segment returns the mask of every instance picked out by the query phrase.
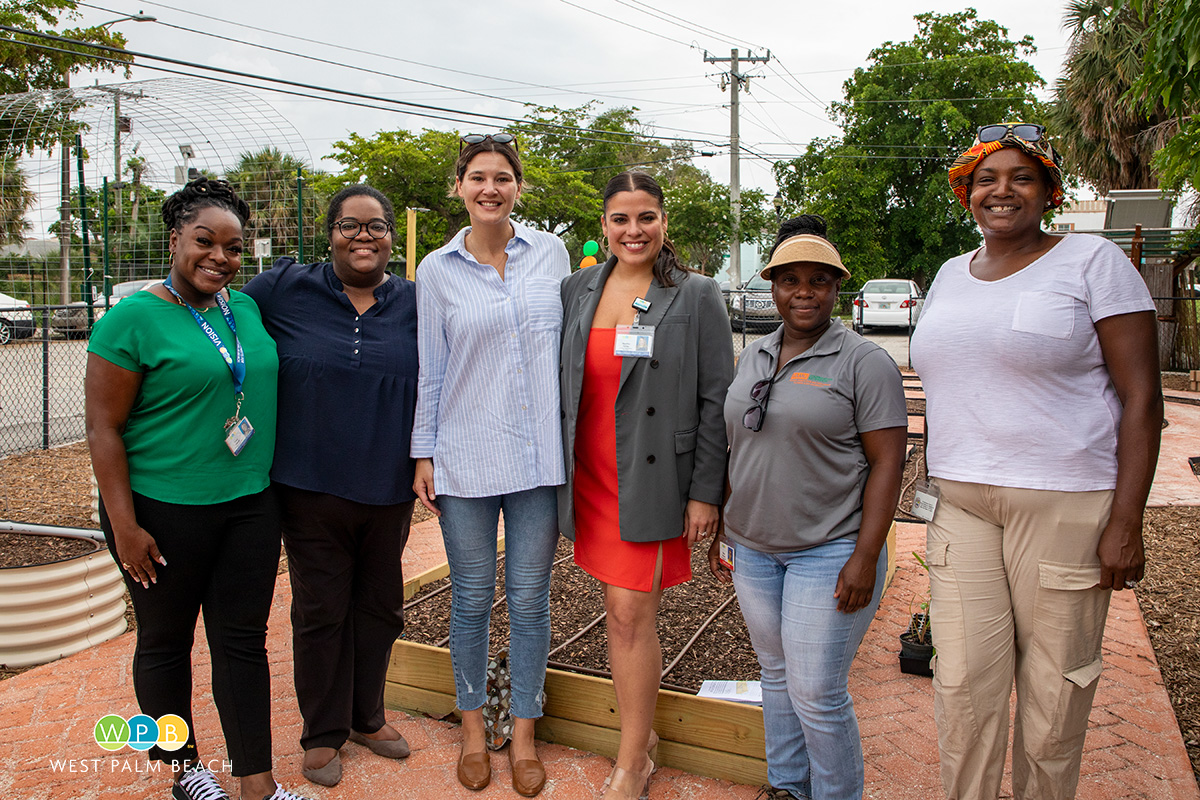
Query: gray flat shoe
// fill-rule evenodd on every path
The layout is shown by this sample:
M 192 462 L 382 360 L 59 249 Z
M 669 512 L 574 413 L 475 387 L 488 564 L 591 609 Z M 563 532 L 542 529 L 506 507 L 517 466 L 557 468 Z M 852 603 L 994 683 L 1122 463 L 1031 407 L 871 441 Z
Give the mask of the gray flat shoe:
M 339 783 L 342 776 L 342 766 L 339 752 L 325 765 L 319 768 L 307 768 L 302 766 L 302 775 L 311 782 L 322 786 L 331 787 L 335 786 Z
M 352 742 L 365 746 L 377 755 L 387 758 L 396 759 L 402 759 L 410 756 L 410 749 L 409 745 L 402 735 L 396 740 L 380 740 L 372 739 L 356 731 L 351 731 L 348 738 Z

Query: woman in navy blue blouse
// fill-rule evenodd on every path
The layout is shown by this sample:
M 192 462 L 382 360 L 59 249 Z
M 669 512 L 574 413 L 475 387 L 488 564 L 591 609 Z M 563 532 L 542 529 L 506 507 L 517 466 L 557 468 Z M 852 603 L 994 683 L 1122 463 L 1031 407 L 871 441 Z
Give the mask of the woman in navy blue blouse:
M 386 271 L 395 227 L 393 206 L 381 192 L 362 184 L 341 189 L 331 200 L 327 216 L 333 262 L 302 265 L 287 257 L 248 283 L 244 290 L 259 304 L 266 329 L 277 342 L 280 357 L 278 433 L 272 477 L 283 506 L 283 538 L 287 549 L 293 597 L 292 613 L 296 692 L 304 723 L 301 744 L 305 751 L 302 772 L 310 781 L 331 787 L 341 779 L 339 749 L 347 738 L 386 758 L 404 758 L 410 751 L 402 735 L 385 721 L 382 692 L 391 646 L 402 630 L 403 585 L 401 559 L 415 502 L 413 460 L 408 457 L 416 400 L 418 369 L 415 289 L 413 283 Z

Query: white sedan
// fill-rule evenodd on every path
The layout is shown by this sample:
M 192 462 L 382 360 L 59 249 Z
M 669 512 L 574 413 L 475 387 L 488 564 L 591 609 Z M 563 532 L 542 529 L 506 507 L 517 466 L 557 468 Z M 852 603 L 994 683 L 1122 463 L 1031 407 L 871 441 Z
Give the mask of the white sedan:
M 0 345 L 7 344 L 16 339 L 30 338 L 34 332 L 34 325 L 33 316 L 28 302 L 0 293 Z
M 854 312 L 855 320 L 861 327 L 897 327 L 910 328 L 915 326 L 923 304 L 922 293 L 913 281 L 901 279 L 878 279 L 868 281 L 863 287 L 860 294 L 854 301 Z

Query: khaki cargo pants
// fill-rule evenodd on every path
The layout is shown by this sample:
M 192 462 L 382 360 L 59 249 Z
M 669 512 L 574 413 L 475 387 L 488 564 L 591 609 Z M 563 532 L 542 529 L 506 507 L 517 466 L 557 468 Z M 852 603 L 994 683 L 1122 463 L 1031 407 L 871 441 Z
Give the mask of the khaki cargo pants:
M 927 553 L 932 590 L 931 619 L 936 656 L 934 684 L 942 779 L 947 797 L 953 800 L 995 800 L 999 794 L 1007 747 L 1010 697 L 1015 677 L 1017 694 L 1013 754 L 1013 797 L 1017 800 L 1067 800 L 1075 795 L 1088 718 L 1101 670 L 1101 645 L 1111 591 L 1099 589 L 1098 541 L 1109 516 L 1113 491 L 1070 492 L 1018 489 L 935 479 L 942 497 L 927 531 Z

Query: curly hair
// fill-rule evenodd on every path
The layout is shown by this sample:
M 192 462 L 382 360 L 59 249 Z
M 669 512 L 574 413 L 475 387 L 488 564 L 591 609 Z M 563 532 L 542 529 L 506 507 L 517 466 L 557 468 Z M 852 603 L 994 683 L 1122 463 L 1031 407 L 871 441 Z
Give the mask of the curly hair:
M 238 196 L 231 185 L 223 180 L 206 178 L 202 176 L 188 183 L 181 189 L 165 200 L 162 206 L 162 217 L 168 228 L 180 232 L 184 226 L 192 222 L 203 208 L 214 207 L 229 211 L 238 217 L 243 227 L 250 221 L 250 210 L 248 204 Z

